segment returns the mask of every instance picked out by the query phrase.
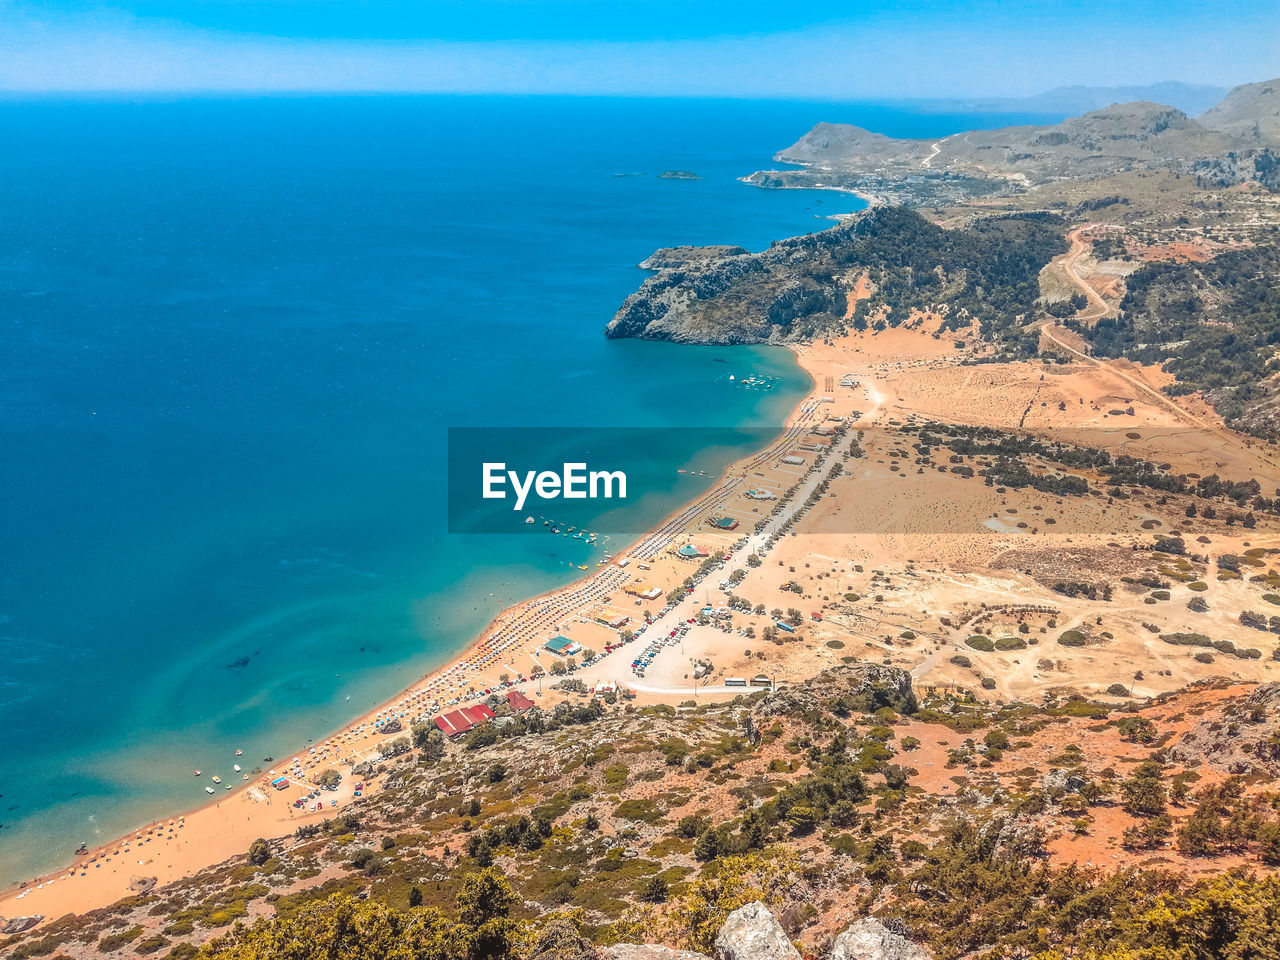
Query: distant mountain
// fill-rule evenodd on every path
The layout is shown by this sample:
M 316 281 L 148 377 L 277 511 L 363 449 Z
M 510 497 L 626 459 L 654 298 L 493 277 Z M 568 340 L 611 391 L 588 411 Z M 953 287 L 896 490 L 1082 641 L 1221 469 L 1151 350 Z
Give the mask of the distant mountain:
M 929 101 L 929 105 L 936 109 L 955 110 L 959 112 L 1036 113 L 1076 115 L 1104 108 L 1116 104 L 1137 101 L 1149 101 L 1172 106 L 1190 115 L 1199 114 L 1219 103 L 1229 90 L 1224 87 L 1167 81 L 1148 85 L 1101 87 L 1079 85 L 1058 87 L 1033 96 L 1021 98 L 994 98 Z
M 1198 117 L 1199 123 L 1207 128 L 1225 133 L 1247 141 L 1252 141 L 1266 145 L 1280 146 L 1280 78 L 1267 81 L 1234 87 L 1221 101 Z
M 1020 126 L 971 131 L 934 141 L 892 139 L 849 125 L 820 123 L 796 143 L 780 152 L 779 159 L 837 169 L 873 165 L 883 171 L 892 168 L 918 173 L 945 171 L 973 176 L 1015 177 L 1031 183 L 1051 178 L 1101 176 L 1179 158 L 1185 160 L 1221 155 L 1240 145 L 1233 136 L 1201 126 L 1178 109 L 1153 102 L 1141 101 L 1110 106 L 1048 126 Z
M 884 202 L 932 205 L 1012 193 L 1054 181 L 1097 180 L 1137 170 L 1164 170 L 1190 176 L 1205 184 L 1227 185 L 1253 181 L 1270 190 L 1280 190 L 1280 159 L 1273 148 L 1280 146 L 1280 80 L 1238 86 L 1195 119 L 1179 108 L 1151 100 L 1114 103 L 1050 125 L 1031 125 L 973 130 L 937 139 L 895 139 L 849 124 L 818 123 L 796 143 L 779 152 L 777 159 L 804 165 L 804 170 L 757 171 L 747 181 L 766 187 L 832 187 L 861 193 Z M 1203 96 L 1216 88 L 1160 83 L 1152 88 L 1063 88 L 1020 103 L 1022 110 L 1034 102 L 1046 107 L 1087 96 L 1103 100 L 1140 89 L 1179 94 L 1184 103 L 1188 92 Z

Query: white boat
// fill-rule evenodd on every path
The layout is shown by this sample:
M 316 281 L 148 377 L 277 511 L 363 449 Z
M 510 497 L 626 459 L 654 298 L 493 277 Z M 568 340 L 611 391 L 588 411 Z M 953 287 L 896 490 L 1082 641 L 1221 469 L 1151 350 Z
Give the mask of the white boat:
M 218 784 L 216 783 L 221 783 L 221 777 L 216 775 L 212 777 L 212 779 L 213 783 Z
M 233 764 L 233 768 L 235 772 L 241 772 L 241 767 L 237 764 Z
M 206 785 L 205 790 L 208 794 L 213 794 L 214 792 L 213 788 Z

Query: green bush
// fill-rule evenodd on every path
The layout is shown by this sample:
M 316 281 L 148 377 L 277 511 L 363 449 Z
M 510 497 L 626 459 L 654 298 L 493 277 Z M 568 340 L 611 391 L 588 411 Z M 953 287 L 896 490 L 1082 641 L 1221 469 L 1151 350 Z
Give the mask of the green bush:
M 1087 643 L 1087 637 L 1081 632 L 1074 629 L 1070 629 L 1063 632 L 1058 639 L 1058 644 L 1069 647 L 1084 647 Z

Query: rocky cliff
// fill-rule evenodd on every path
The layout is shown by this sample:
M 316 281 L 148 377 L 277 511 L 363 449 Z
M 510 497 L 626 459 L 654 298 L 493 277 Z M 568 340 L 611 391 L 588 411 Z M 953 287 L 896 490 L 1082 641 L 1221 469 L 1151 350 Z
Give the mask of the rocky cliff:
M 656 271 L 624 303 L 607 327 L 605 335 L 709 344 L 776 343 L 810 339 L 853 327 L 859 329 L 878 322 L 892 327 L 906 321 L 914 310 L 928 310 L 945 301 L 950 325 L 959 328 L 977 321 L 992 335 L 1008 329 L 1032 308 L 1039 293 L 1037 276 L 1046 262 L 1064 248 L 1061 220 L 1041 215 L 991 218 L 958 230 L 945 230 L 906 209 L 881 206 L 826 231 L 776 242 L 760 254 L 736 248 L 664 248 L 641 265 Z M 862 276 L 873 283 L 870 296 L 851 302 L 850 293 Z

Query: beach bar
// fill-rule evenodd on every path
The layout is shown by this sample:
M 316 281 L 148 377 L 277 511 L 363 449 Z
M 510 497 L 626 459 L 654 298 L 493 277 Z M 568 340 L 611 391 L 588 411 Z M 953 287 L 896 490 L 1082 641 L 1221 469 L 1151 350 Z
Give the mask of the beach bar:
M 577 653 L 582 649 L 580 645 L 569 638 L 559 635 L 547 641 L 544 648 L 552 653 L 562 657 L 571 656 Z

